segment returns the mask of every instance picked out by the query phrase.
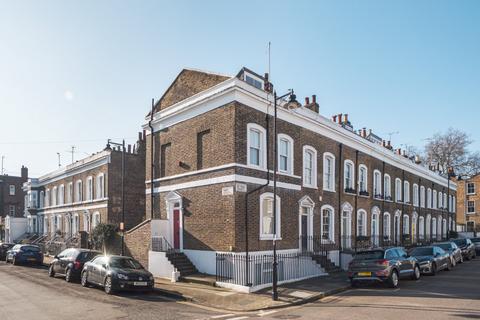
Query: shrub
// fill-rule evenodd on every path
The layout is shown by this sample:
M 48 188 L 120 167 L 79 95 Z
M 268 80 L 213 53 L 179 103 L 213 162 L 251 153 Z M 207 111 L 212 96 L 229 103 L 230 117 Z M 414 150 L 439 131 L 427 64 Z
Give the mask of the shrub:
M 116 233 L 116 229 L 115 225 L 99 223 L 93 230 L 91 235 L 94 249 L 98 250 L 102 250 L 103 252 L 107 252 L 114 244 L 115 237 Z

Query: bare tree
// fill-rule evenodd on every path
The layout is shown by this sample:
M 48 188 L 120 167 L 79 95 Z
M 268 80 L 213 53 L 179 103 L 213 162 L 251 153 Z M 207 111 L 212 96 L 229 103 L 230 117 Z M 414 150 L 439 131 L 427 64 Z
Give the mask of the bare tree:
M 435 166 L 438 170 L 444 174 L 447 174 L 448 168 L 453 168 L 457 174 L 468 175 L 472 175 L 480 172 L 480 156 L 479 152 L 471 153 L 468 148 L 472 141 L 466 133 L 460 130 L 452 128 L 450 128 L 444 133 L 438 133 L 433 136 L 425 146 L 425 159 L 430 165 Z

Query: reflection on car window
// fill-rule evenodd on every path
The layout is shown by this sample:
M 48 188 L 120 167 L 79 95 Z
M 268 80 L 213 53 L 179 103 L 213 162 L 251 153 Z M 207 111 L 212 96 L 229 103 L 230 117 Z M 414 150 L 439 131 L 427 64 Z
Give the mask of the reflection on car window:
M 40 251 L 40 248 L 35 246 L 22 246 L 22 249 L 23 251 L 38 252 Z
M 354 257 L 355 260 L 375 260 L 382 259 L 384 255 L 384 252 L 379 250 L 378 251 L 374 251 L 358 252 Z
M 412 250 L 411 253 L 412 256 L 426 256 L 433 255 L 433 248 L 416 248 Z
M 136 261 L 132 259 L 128 258 L 111 258 L 110 261 L 110 266 L 113 267 L 118 268 L 137 269 L 143 269 L 143 267 Z
M 394 249 L 389 249 L 391 250 L 386 251 L 385 258 L 387 259 L 391 259 L 395 258 L 397 254 L 396 253 Z

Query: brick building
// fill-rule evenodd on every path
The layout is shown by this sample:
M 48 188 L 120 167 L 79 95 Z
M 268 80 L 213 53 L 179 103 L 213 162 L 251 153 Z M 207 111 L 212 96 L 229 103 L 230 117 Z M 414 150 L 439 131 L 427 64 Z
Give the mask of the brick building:
M 480 175 L 476 175 L 463 179 L 459 179 L 457 182 L 457 196 L 458 200 L 456 204 L 458 231 L 469 232 L 469 233 L 473 232 L 477 233 L 480 232 Z
M 89 234 L 97 224 L 102 223 L 112 224 L 119 227 L 122 220 L 122 151 L 118 148 L 112 148 L 108 145 L 104 150 L 37 178 L 31 178 L 25 183 L 23 188 L 26 192 L 25 207 L 25 216 L 28 220 L 28 231 L 37 243 L 54 244 L 58 247 L 80 246 L 80 233 Z M 128 145 L 125 151 L 125 229 L 127 230 L 137 225 L 145 219 L 145 197 L 144 193 L 145 169 L 145 136 L 140 132 L 138 143 L 134 146 Z
M 147 115 L 144 127 L 147 131 L 146 174 L 146 217 L 152 219 L 151 234 L 153 238 L 160 238 L 177 251 L 186 255 L 200 272 L 214 274 L 218 253 L 231 253 L 237 256 L 263 254 L 272 250 L 272 239 L 276 236 L 279 252 L 290 253 L 310 250 L 317 242 L 330 245 L 330 259 L 334 264 L 346 266 L 342 252 L 347 255 L 361 241 L 367 240 L 370 246 L 414 243 L 445 238 L 454 227 L 453 214 L 456 185 L 415 161 L 365 129 L 355 131 L 347 115 L 337 115 L 331 118 L 323 117 L 315 96 L 296 107 L 287 106 L 286 101 L 279 101 L 277 127 L 278 135 L 277 232 L 274 236 L 272 183 L 273 161 L 273 95 L 264 90 L 264 78 L 244 67 L 235 77 L 194 70 L 183 70 L 154 107 L 153 116 Z M 258 283 L 257 278 L 267 277 L 270 266 L 252 265 L 248 282 Z
M 27 181 L 28 177 L 28 169 L 24 166 L 22 166 L 21 171 L 21 176 L 0 175 L 0 216 L 2 220 L 8 215 L 14 217 L 19 217 L 23 216 L 24 206 L 24 194 L 22 189 L 23 183 Z

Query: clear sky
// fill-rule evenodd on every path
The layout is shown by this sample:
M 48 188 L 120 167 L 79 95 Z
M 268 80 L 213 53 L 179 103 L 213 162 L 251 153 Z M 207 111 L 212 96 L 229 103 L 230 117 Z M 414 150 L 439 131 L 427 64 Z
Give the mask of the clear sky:
M 480 149 L 479 117 L 480 85 L 480 1 L 175 1 L 40 1 L 0 0 L 0 155 L 4 155 L 7 174 L 18 174 L 23 163 L 34 177 L 57 168 L 57 152 L 61 153 L 62 164 L 70 163 L 70 146 L 76 145 L 76 160 L 103 148 L 108 138 L 133 142 L 150 107 L 151 98 L 158 99 L 180 70 L 186 66 L 234 75 L 244 65 L 262 74 L 267 70 L 267 42 L 272 41 L 271 77 L 279 92 L 294 87 L 299 99 L 317 93 L 321 114 L 329 117 L 337 113 L 348 113 L 354 126 L 371 128 L 386 139 L 389 132 L 400 132 L 391 136 L 395 146 L 402 144 L 422 146 L 428 137 L 451 126 L 465 130 L 475 141 L 473 148 Z

